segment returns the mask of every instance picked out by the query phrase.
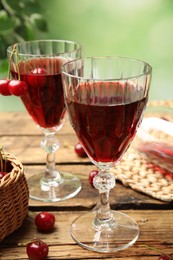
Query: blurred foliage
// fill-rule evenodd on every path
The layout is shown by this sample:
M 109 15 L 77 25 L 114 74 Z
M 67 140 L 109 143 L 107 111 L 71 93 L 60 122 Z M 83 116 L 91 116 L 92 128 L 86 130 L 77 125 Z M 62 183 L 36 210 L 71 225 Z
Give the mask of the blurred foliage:
M 41 13 L 42 13 L 42 8 L 40 5 L 40 1 L 36 0 L 1 0 L 0 3 L 0 60 L 1 60 L 7 57 L 6 51 L 8 46 L 16 42 L 21 42 L 25 40 L 34 40 L 40 34 L 47 31 L 47 25 L 46 21 Z
M 58 38 L 78 41 L 83 45 L 83 56 L 122 56 L 131 57 L 144 60 L 151 64 L 153 68 L 152 82 L 150 92 L 150 99 L 164 99 L 173 97 L 173 46 L 173 0 L 88 0 L 51 0 L 51 6 L 49 1 L 41 1 L 42 6 L 44 4 L 45 16 L 48 22 L 49 29 L 47 37 L 52 38 Z

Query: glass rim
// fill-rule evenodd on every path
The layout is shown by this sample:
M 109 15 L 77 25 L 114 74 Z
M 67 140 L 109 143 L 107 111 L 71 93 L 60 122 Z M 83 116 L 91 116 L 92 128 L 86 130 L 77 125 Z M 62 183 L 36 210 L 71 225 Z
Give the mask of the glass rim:
M 91 81 L 89 80 L 96 81 L 116 81 L 114 80 L 122 81 L 135 78 L 139 78 L 145 75 L 150 75 L 152 72 L 152 66 L 148 63 L 142 60 L 128 57 L 118 56 L 89 56 L 91 57 L 79 58 L 75 59 L 65 62 L 61 67 L 61 72 L 65 75 L 71 78 L 73 78 L 86 81 Z M 129 61 L 138 63 L 144 65 L 144 69 L 146 67 L 148 68 L 147 72 L 140 73 L 133 76 L 116 78 L 105 79 L 101 79 L 97 78 L 80 76 L 74 75 L 69 72 L 68 73 L 65 69 L 68 65 L 78 63 L 76 62 L 91 60 L 98 60 L 101 59 L 116 59 Z
M 17 42 L 7 47 L 7 53 L 12 54 L 14 46 L 22 46 L 22 44 L 36 43 L 47 42 L 52 42 L 59 43 L 57 42 L 63 43 L 63 42 L 68 44 L 72 44 L 77 46 L 77 48 L 71 51 L 57 52 L 59 53 L 53 54 L 36 54 L 28 53 L 18 52 L 18 55 L 22 56 L 26 56 L 41 57 L 39 56 L 44 57 L 53 57 L 57 55 L 57 54 L 59 55 L 67 53 L 74 53 L 72 52 L 82 50 L 82 46 L 79 42 L 70 40 L 56 39 L 40 39 L 38 40 L 30 40 L 21 42 Z

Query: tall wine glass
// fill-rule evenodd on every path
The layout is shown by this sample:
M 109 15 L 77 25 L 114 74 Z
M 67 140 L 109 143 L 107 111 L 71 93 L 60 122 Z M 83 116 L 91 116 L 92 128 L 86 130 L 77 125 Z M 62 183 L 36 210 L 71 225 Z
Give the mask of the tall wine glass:
M 65 108 L 63 90 L 61 75 L 61 66 L 64 62 L 81 57 L 81 45 L 75 42 L 60 40 L 38 40 L 19 43 L 9 47 L 7 51 L 10 67 L 11 75 L 13 79 L 19 79 L 26 82 L 28 87 L 27 92 L 21 96 L 21 99 L 28 112 L 38 126 L 40 127 L 44 134 L 44 138 L 41 142 L 41 146 L 47 154 L 46 169 L 40 173 L 36 174 L 28 180 L 29 189 L 31 198 L 42 201 L 47 201 L 51 202 L 63 200 L 74 196 L 81 190 L 81 183 L 79 179 L 71 174 L 65 172 L 61 172 L 56 169 L 55 158 L 55 152 L 60 146 L 59 141 L 56 139 L 55 134 L 63 125 L 65 113 Z
M 94 179 L 94 187 L 99 190 L 100 199 L 99 208 L 77 218 L 73 223 L 71 227 L 71 235 L 78 244 L 87 249 L 99 252 L 112 252 L 126 248 L 134 243 L 137 239 L 139 235 L 139 228 L 135 220 L 123 213 L 111 210 L 109 203 L 109 192 L 115 185 L 115 180 L 114 176 L 110 174 L 110 168 L 116 164 L 120 159 L 129 146 L 135 135 L 137 129 L 142 119 L 143 112 L 147 102 L 152 69 L 149 64 L 134 59 L 114 57 L 90 57 L 92 58 L 80 59 L 67 63 L 62 66 L 62 72 L 65 101 L 69 118 L 74 129 L 86 152 L 91 160 L 99 169 L 99 173 Z

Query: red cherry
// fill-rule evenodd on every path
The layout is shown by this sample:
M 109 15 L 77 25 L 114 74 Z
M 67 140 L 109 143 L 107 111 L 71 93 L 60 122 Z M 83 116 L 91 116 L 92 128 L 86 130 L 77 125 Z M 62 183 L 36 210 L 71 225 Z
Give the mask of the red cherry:
M 10 93 L 16 96 L 22 96 L 26 94 L 28 89 L 28 86 L 26 82 L 25 81 L 15 80 L 11 80 L 8 85 Z
M 52 213 L 46 212 L 40 212 L 42 213 L 38 213 L 35 218 L 35 223 L 38 229 L 38 230 L 46 232 L 48 232 L 52 230 L 54 226 L 55 222 L 55 217 Z
M 0 172 L 0 179 L 2 179 L 7 173 L 8 172 Z
M 43 68 L 36 68 L 32 70 L 31 69 L 31 74 L 43 74 L 41 75 L 47 74 L 47 71 Z
M 159 256 L 158 260 L 170 260 L 171 258 L 167 255 L 163 254 Z
M 9 85 L 10 79 L 3 79 L 1 80 L 0 81 L 0 94 L 6 96 L 10 96 L 11 94 L 9 90 Z
M 49 249 L 47 244 L 41 240 L 37 239 L 39 240 L 35 240 L 27 244 L 26 251 L 28 256 L 30 260 L 43 260 L 47 257 Z
M 28 84 L 34 87 L 44 87 L 44 86 L 46 82 L 46 76 L 44 76 L 48 73 L 47 72 L 44 68 L 36 68 L 32 70 L 31 71 L 27 78 Z
M 94 170 L 90 172 L 89 175 L 89 182 L 92 187 L 94 187 L 93 182 L 94 177 L 98 174 L 98 170 Z
M 75 148 L 74 148 L 76 153 L 79 157 L 83 157 L 81 158 L 87 157 L 87 155 L 84 149 L 81 144 L 82 143 L 78 143 L 76 145 L 75 143 Z

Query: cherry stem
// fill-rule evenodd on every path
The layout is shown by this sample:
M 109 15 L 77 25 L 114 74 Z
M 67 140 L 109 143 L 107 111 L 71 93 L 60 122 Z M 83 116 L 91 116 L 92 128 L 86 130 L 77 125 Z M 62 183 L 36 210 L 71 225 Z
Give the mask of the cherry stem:
M 16 63 L 17 61 L 16 65 L 18 77 L 19 82 L 20 80 L 20 75 L 18 63 L 18 52 L 16 48 L 16 45 L 14 45 L 16 58 Z
M 18 53 L 16 48 L 16 44 L 14 44 L 13 47 L 13 49 L 11 53 L 10 58 L 9 64 L 12 64 L 11 63 L 11 62 L 13 55 L 16 55 L 16 67 L 18 76 L 18 80 L 20 80 L 20 76 L 18 64 Z M 8 67 L 8 79 L 10 79 L 10 65 Z
M 18 242 L 17 245 L 20 246 L 27 246 L 29 243 L 34 242 L 39 242 L 40 244 L 40 239 L 35 238 L 26 242 Z
M 140 247 L 145 247 L 149 249 L 153 250 L 166 256 L 171 260 L 172 260 L 172 257 L 166 254 L 162 251 L 156 248 L 146 245 L 140 245 Z
M 8 79 L 10 79 L 10 66 L 12 58 L 16 50 L 16 45 L 14 45 L 13 48 L 12 52 L 11 52 L 9 64 L 8 69 Z

